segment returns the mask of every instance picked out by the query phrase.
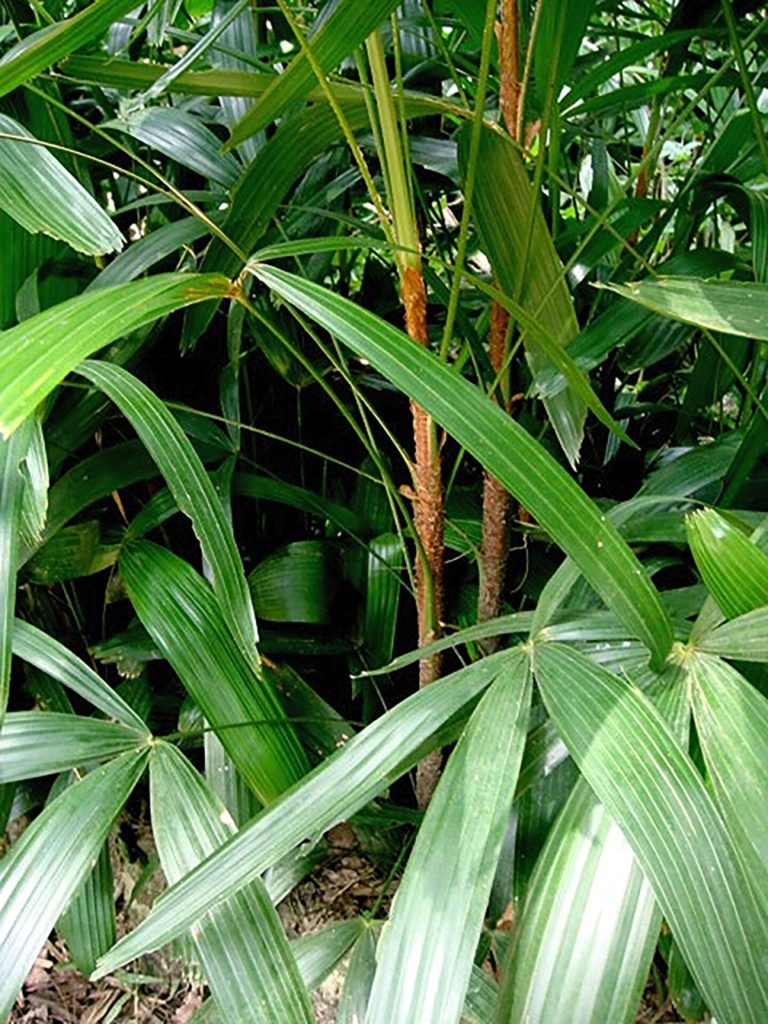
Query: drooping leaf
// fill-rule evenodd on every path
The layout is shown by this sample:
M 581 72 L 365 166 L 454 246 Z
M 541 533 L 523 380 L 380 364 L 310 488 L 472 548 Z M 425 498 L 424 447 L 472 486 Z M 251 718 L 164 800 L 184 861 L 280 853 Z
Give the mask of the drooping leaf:
M 301 778 L 309 767 L 292 726 L 268 681 L 254 670 L 235 643 L 211 587 L 186 562 L 157 545 L 142 541 L 127 545 L 120 558 L 120 572 L 138 616 L 205 716 L 246 781 L 262 802 L 268 803 Z
M 192 927 L 192 935 L 221 1019 L 251 1024 L 283 1024 L 287 1021 L 307 1024 L 314 1020 L 308 996 L 280 920 L 261 879 L 256 878 L 250 885 L 201 917 Z M 224 843 L 236 830 L 228 812 L 188 761 L 171 744 L 157 743 L 152 751 L 151 770 L 152 827 L 164 871 L 171 885 L 179 880 Z
M 40 232 L 67 243 L 76 250 L 86 254 L 99 255 L 119 250 L 123 245 L 123 238 L 109 216 L 73 175 L 26 129 L 8 116 L 0 113 L 0 207 L 32 234 Z
M 579 326 L 561 263 L 521 159 L 511 140 L 500 132 L 484 126 L 481 130 L 473 196 L 473 209 L 483 243 L 502 291 L 514 299 L 541 327 L 542 332 L 558 345 L 565 346 L 579 334 Z M 544 400 L 550 419 L 571 464 L 577 462 L 586 409 L 570 388 Z M 550 363 L 533 337 L 521 326 L 533 375 L 540 372 Z M 459 135 L 459 161 L 466 176 L 471 133 L 469 125 Z
M 367 1024 L 383 1024 L 395 1020 L 407 1024 L 429 1021 L 459 1021 L 466 996 L 472 965 L 516 785 L 530 710 L 531 680 L 527 654 L 517 650 L 481 700 L 449 760 L 426 813 L 400 885 L 381 947 L 366 1019 Z
M 0 96 L 8 93 L 57 61 L 97 38 L 115 21 L 125 15 L 135 7 L 135 0 L 98 0 L 74 16 L 46 26 L 23 39 L 4 55 L 0 63 Z
M 247 472 L 235 472 L 232 483 L 233 493 L 259 501 L 272 502 L 304 511 L 321 518 L 329 520 L 351 534 L 361 535 L 366 532 L 366 524 L 364 519 L 348 506 L 331 500 L 310 490 L 280 480 L 263 477 Z
M 222 155 L 219 140 L 201 120 L 186 112 L 173 107 L 153 107 L 134 112 L 112 125 L 126 132 L 134 138 L 182 165 L 211 180 L 228 188 L 232 186 L 241 172 L 241 164 L 231 155 Z
M 229 281 L 219 275 L 165 274 L 79 296 L 59 304 L 0 334 L 0 436 L 8 437 L 61 380 L 83 359 L 117 338 L 179 308 L 208 299 L 225 297 L 230 287 Z
M 274 802 L 244 827 L 216 853 L 173 887 L 139 928 L 119 942 L 101 962 L 97 974 L 102 975 L 171 939 L 216 903 L 242 888 L 308 837 L 316 836 L 351 816 L 450 734 L 446 726 L 492 682 L 510 655 L 502 651 L 444 679 L 440 686 L 429 687 L 402 702 L 356 736 L 303 780 L 302 785 Z
M 535 650 L 536 678 L 548 709 L 584 776 L 623 832 L 653 888 L 657 900 L 713 1014 L 726 1020 L 759 1019 L 768 1012 L 768 988 L 762 965 L 768 955 L 768 926 L 762 909 L 755 901 L 735 848 L 693 762 L 683 753 L 661 715 L 650 702 L 626 681 L 600 667 L 584 655 L 560 645 L 544 644 Z
M 765 312 L 768 301 L 768 284 L 752 282 L 718 280 L 707 281 L 690 278 L 674 278 L 670 277 L 621 285 L 607 285 L 610 289 L 656 312 L 682 322 L 734 335 L 768 341 L 768 319 Z
M 76 371 L 95 384 L 113 400 L 133 426 L 145 447 L 163 475 L 180 510 L 189 516 L 201 545 L 203 556 L 210 569 L 214 589 L 233 634 L 247 659 L 255 661 L 257 634 L 256 622 L 240 558 L 229 521 L 225 515 L 212 482 L 185 433 L 160 399 L 144 384 L 123 368 L 105 362 L 85 361 Z
M 13 846 L 0 865 L 0 961 L 4 967 L 0 974 L 0 1018 L 5 1019 L 10 1012 L 17 994 L 55 922 L 90 869 L 116 816 L 142 773 L 146 759 L 146 751 L 132 751 L 87 774 L 80 782 L 69 787 L 40 814 Z
M 108 264 L 89 284 L 85 291 L 90 291 L 125 283 L 135 279 L 153 266 L 173 253 L 182 249 L 210 232 L 210 226 L 203 221 L 194 217 L 187 217 L 169 223 L 150 232 L 131 244 Z
M 257 278 L 320 323 L 400 387 L 442 425 L 524 504 L 558 543 L 571 556 L 608 606 L 620 617 L 632 634 L 642 638 L 660 664 L 671 646 L 671 626 L 659 598 L 637 560 L 611 526 L 559 465 L 512 419 L 419 346 L 412 345 L 402 333 L 366 311 L 312 283 L 285 272 L 259 265 L 252 270 Z
M 88 666 L 58 641 L 33 625 L 16 618 L 13 629 L 13 653 L 17 656 L 77 693 L 100 711 L 131 729 L 139 730 L 143 735 L 148 736 L 146 725 L 141 717 Z
M 19 557 L 19 536 L 21 523 L 24 486 L 21 464 L 25 456 L 30 440 L 32 425 L 29 420 L 22 430 L 8 440 L 0 440 L 0 726 L 8 701 L 11 666 L 13 624 L 16 598 L 17 572 Z

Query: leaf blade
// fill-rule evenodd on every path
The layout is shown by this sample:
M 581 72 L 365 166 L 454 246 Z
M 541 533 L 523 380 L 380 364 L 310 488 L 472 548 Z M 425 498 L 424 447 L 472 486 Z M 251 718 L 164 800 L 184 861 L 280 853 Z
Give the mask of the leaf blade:
M 120 250 L 124 243 L 121 233 L 108 215 L 76 178 L 26 129 L 8 116 L 0 113 L 0 206 L 32 234 L 40 232 L 68 244 L 77 251 L 89 255 L 101 255 Z
M 0 334 L 0 436 L 7 438 L 62 379 L 83 359 L 128 332 L 181 307 L 227 294 L 230 284 L 222 275 L 166 274 L 77 296 L 39 314 Z
M 450 758 L 431 801 L 410 856 L 382 943 L 365 1021 L 371 1024 L 388 1024 L 391 1020 L 412 1024 L 428 1020 L 459 1020 L 469 984 L 473 959 L 507 823 L 522 755 L 531 699 L 531 678 L 527 655 L 519 650 L 482 697 Z
M 79 782 L 69 787 L 43 811 L 4 858 L 0 867 L 0 961 L 4 965 L 0 980 L 0 1018 L 9 1014 L 18 991 L 56 920 L 97 856 L 114 819 L 141 775 L 146 759 L 146 751 L 127 753 L 88 774 Z

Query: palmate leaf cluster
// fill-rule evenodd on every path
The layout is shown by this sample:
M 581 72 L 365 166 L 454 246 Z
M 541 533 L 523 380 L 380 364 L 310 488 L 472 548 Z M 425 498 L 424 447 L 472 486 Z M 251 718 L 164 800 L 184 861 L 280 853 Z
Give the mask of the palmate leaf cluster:
M 374 1023 L 632 1024 L 649 976 L 682 1018 L 736 1024 L 768 1020 L 768 678 L 767 390 L 768 262 L 765 23 L 759 4 L 621 3 L 345 0 L 316 4 L 96 2 L 92 5 L 10 3 L 0 37 L 0 818 L 17 835 L 0 862 L 0 1020 L 8 1016 L 40 949 L 55 928 L 79 969 L 97 979 L 186 934 L 210 991 L 195 1021 L 313 1022 L 310 991 L 349 955 L 338 1020 Z M 274 906 L 324 854 L 326 832 L 347 820 L 386 862 L 398 893 L 366 915 L 289 942 Z M 413 651 L 415 535 L 411 511 L 409 399 L 435 421 L 446 491 L 445 635 L 425 651 Z M 148 793 L 152 834 L 169 887 L 143 923 L 118 940 L 108 842 L 125 807 Z M 508 574 L 501 617 L 477 623 L 483 470 L 514 496 Z M 397 244 L 398 211 L 416 210 L 431 344 L 421 348 L 404 333 L 398 273 L 417 254 Z M 403 166 L 382 160 L 381 80 L 372 83 L 366 39 L 384 47 Z M 437 748 L 447 752 L 440 782 L 425 813 L 414 813 L 409 773 Z M 498 40 L 516 15 L 518 133 L 499 115 L 510 80 Z M 507 366 L 497 373 L 488 356 L 489 320 L 508 313 Z M 415 692 L 414 663 L 444 650 L 446 678 Z

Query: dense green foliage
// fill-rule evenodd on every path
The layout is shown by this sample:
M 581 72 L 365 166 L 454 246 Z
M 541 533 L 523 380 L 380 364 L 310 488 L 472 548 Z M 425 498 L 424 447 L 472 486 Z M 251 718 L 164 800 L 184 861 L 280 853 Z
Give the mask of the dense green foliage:
M 290 1024 L 315 1020 L 309 993 L 351 950 L 340 1024 L 634 1024 L 647 978 L 684 1019 L 751 1024 L 768 1020 L 768 359 L 768 95 L 764 59 L 768 22 L 759 3 L 652 0 L 328 0 L 324 3 L 9 1 L 0 34 L 0 824 L 14 834 L 0 863 L 0 1019 L 5 1020 L 40 948 L 55 927 L 79 969 L 98 978 L 187 933 L 211 995 L 194 1020 Z M 398 891 L 383 929 L 377 913 L 291 944 L 274 906 L 323 855 L 325 832 L 346 821 Z M 108 840 L 125 808 L 145 797 L 168 889 L 142 924 L 118 939 Z M 498 485 L 512 496 L 495 611 L 482 614 L 493 509 L 486 496 Z M 446 756 L 431 802 L 416 808 L 413 769 L 440 748 Z M 429 509 L 418 446 L 420 414 L 438 484 Z M 419 339 L 413 280 L 426 286 L 426 335 Z M 418 516 L 437 521 L 439 567 Z M 441 651 L 443 678 L 417 687 L 416 663 L 436 675 Z

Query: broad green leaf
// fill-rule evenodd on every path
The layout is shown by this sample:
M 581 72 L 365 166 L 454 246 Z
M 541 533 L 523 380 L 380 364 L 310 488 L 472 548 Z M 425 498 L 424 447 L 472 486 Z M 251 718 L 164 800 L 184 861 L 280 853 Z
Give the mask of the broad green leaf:
M 696 641 L 696 650 L 726 658 L 747 661 L 768 662 L 768 607 L 761 607 L 722 624 L 698 637 Z
M 88 774 L 79 782 L 67 788 L 34 820 L 0 863 L 0 962 L 4 966 L 0 976 L 0 1019 L 5 1019 L 10 1012 L 17 994 L 55 922 L 91 868 L 114 820 L 140 777 L 146 763 L 146 753 L 133 751 L 125 754 Z
M 120 129 L 135 139 L 197 173 L 228 188 L 233 185 L 241 172 L 241 165 L 231 154 L 223 156 L 219 140 L 214 134 L 199 118 L 175 107 L 153 107 L 133 112 L 107 126 Z
M 93 55 L 75 55 L 62 62 L 60 70 L 63 75 L 81 83 L 85 82 L 112 87 L 126 91 L 136 89 L 146 90 L 170 70 L 172 66 L 146 61 L 137 62 L 118 58 Z M 276 81 L 275 73 L 260 71 L 249 65 L 248 70 L 238 70 L 231 68 L 219 68 L 196 71 L 182 71 L 173 81 L 173 94 L 254 98 L 262 96 Z M 329 87 L 336 98 L 348 101 L 355 98 L 362 102 L 362 89 L 357 85 L 332 82 Z M 314 101 L 323 99 L 324 95 L 319 85 L 313 85 L 306 97 Z M 227 54 L 209 53 L 209 58 L 216 59 Z M 433 104 L 440 104 L 433 99 Z
M 123 238 L 109 216 L 73 175 L 36 139 L 22 126 L 8 116 L 0 114 L 0 207 L 32 234 L 40 232 L 67 243 L 78 252 L 99 255 L 119 250 L 123 245 Z
M 531 679 L 527 653 L 515 651 L 475 710 L 447 764 L 422 823 L 400 885 L 379 952 L 377 968 L 365 1024 L 420 1024 L 424 1021 L 458 1021 L 465 1001 L 474 955 L 482 925 L 515 790 L 530 711 Z
M 648 496 L 653 495 L 675 497 L 691 496 L 718 480 L 722 479 L 733 459 L 739 439 L 731 434 L 724 434 L 721 439 L 711 444 L 704 444 L 673 453 L 648 475 L 639 491 L 639 495 Z
M 303 776 L 309 766 L 291 725 L 269 682 L 255 671 L 235 643 L 212 589 L 190 565 L 161 547 L 142 541 L 127 545 L 119 559 L 120 572 L 133 605 L 141 621 L 217 734 L 240 772 L 262 802 L 270 802 Z
M 714 281 L 671 277 L 620 285 L 607 285 L 611 290 L 656 312 L 679 321 L 708 329 L 759 340 L 768 340 L 768 318 L 765 313 L 768 306 L 768 284 L 752 282 L 718 280 Z
M 72 17 L 45 27 L 26 37 L 4 55 L 0 63 L 0 97 L 8 93 L 57 61 L 97 38 L 113 23 L 135 8 L 135 0 L 98 0 Z
M 351 920 L 335 923 L 314 933 L 300 937 L 291 943 L 291 948 L 297 962 L 304 984 L 308 989 L 313 990 L 318 987 L 338 964 L 350 948 L 368 926 L 368 922 L 361 918 L 355 918 Z
M 105 714 L 131 729 L 139 730 L 142 735 L 148 736 L 146 724 L 119 695 L 115 692 L 87 665 L 55 639 L 32 625 L 16 618 L 13 629 L 13 653 L 20 658 L 75 692 Z
M 704 582 L 723 613 L 729 618 L 734 618 L 768 604 L 768 556 L 743 533 L 727 521 L 712 508 L 691 513 L 685 521 L 690 548 Z
M 114 757 L 128 750 L 143 746 L 147 739 L 146 730 L 139 731 L 118 722 L 111 722 L 83 716 L 44 711 L 8 712 L 0 732 L 0 784 L 56 773 Z
M 730 666 L 716 658 L 697 654 L 690 659 L 691 697 L 698 735 L 710 778 L 725 822 L 759 897 L 764 899 L 768 882 L 768 824 L 764 813 L 768 796 L 768 700 Z
M 296 731 L 303 745 L 313 759 L 316 755 L 321 758 L 332 754 L 354 734 L 355 729 L 316 692 L 297 672 L 287 665 L 265 663 L 263 667 L 265 676 L 274 688 L 288 717 L 295 722 Z
M 191 926 L 192 936 L 219 1013 L 224 1020 L 255 1024 L 314 1021 L 308 995 L 279 918 L 261 879 L 255 879 L 249 886 L 205 914 Z M 154 746 L 150 764 L 152 827 L 163 869 L 170 884 L 177 882 L 223 844 L 236 830 L 230 815 L 199 774 L 177 750 L 165 742 Z
M 634 1024 L 641 992 L 647 977 L 662 918 L 652 890 L 619 828 L 597 800 L 584 779 L 579 780 L 549 833 L 529 885 L 526 904 L 514 930 L 513 941 L 502 975 L 498 1021 L 567 1019 L 572 1024 Z M 655 686 L 654 700 L 681 740 L 687 738 L 689 714 L 687 692 L 680 669 L 675 668 L 673 678 L 660 679 Z M 550 765 L 543 765 L 542 774 L 551 773 Z
M 78 366 L 77 372 L 98 386 L 120 409 L 132 425 L 163 476 L 180 510 L 190 518 L 213 579 L 213 587 L 232 632 L 245 656 L 255 662 L 257 635 L 256 623 L 242 565 L 229 521 L 225 515 L 213 484 L 185 433 L 160 399 L 145 385 L 123 368 L 104 362 L 86 361 Z
M 90 291 L 125 283 L 133 280 L 166 257 L 208 234 L 211 227 L 201 220 L 194 217 L 187 217 L 169 223 L 150 232 L 131 244 L 105 267 L 91 282 L 85 290 Z
M 579 334 L 579 326 L 562 267 L 544 218 L 520 157 L 510 138 L 497 130 L 483 126 L 481 130 L 472 203 L 482 241 L 502 291 L 517 301 L 524 311 L 537 321 L 543 333 L 559 346 L 565 346 Z M 586 410 L 571 388 L 544 400 L 553 426 L 571 464 L 577 463 Z M 549 361 L 525 325 L 520 325 L 534 376 L 545 368 Z M 459 160 L 466 177 L 471 133 L 469 125 L 459 135 Z
M 293 622 L 324 625 L 332 625 L 338 613 L 338 601 L 342 580 L 341 551 L 338 545 L 330 541 L 314 540 L 303 540 L 286 545 L 271 554 L 254 568 L 247 578 L 257 617 L 275 622 Z
M 545 702 L 574 759 L 594 791 L 623 832 L 653 888 L 658 903 L 714 1015 L 726 1021 L 759 1020 L 768 1015 L 768 989 L 764 967 L 768 956 L 768 926 L 762 909 L 756 904 L 733 844 L 693 762 L 682 751 L 658 710 L 627 681 L 594 664 L 589 658 L 558 644 L 544 644 L 535 650 L 536 679 Z
M 650 887 L 622 833 L 582 779 L 552 828 L 530 884 L 528 902 L 516 927 L 515 944 L 504 970 L 496 1021 L 500 1022 L 566 1020 L 573 1024 L 634 1024 L 640 996 L 645 982 L 662 918 Z
M 25 581 L 45 585 L 74 579 L 96 573 L 114 564 L 119 552 L 119 545 L 106 545 L 101 543 L 101 527 L 97 519 L 70 525 L 60 530 L 36 552 L 25 564 L 22 576 Z
M 316 64 L 326 73 L 332 70 L 384 22 L 397 5 L 397 0 L 339 0 L 308 41 Z M 316 82 L 315 72 L 305 54 L 300 51 L 284 71 L 275 77 L 274 82 L 252 109 L 233 127 L 229 147 L 234 146 L 264 128 L 279 116 L 292 104 L 305 99 L 308 91 Z
M 30 419 L 16 435 L 8 440 L 0 440 L 0 726 L 8 701 L 12 651 L 11 647 L 16 596 L 17 572 L 19 557 L 19 537 L 21 525 L 23 496 L 25 481 L 20 466 L 26 454 L 31 436 L 32 424 Z
M 661 663 L 671 647 L 672 634 L 670 622 L 658 595 L 638 561 L 613 528 L 567 474 L 514 420 L 420 346 L 413 345 L 403 333 L 357 306 L 308 281 L 277 269 L 258 266 L 253 271 L 259 280 L 328 329 L 424 408 L 524 505 L 574 561 L 611 610 L 649 647 L 656 662 Z
M 439 686 L 428 687 L 400 703 L 356 736 L 306 777 L 296 788 L 279 798 L 245 826 L 216 853 L 168 891 L 144 923 L 118 943 L 101 962 L 97 973 L 102 976 L 133 958 L 170 940 L 214 905 L 248 884 L 307 838 L 315 838 L 339 822 L 349 818 L 419 760 L 429 750 L 440 744 L 446 725 L 465 708 L 495 679 L 510 655 L 502 651 L 444 679 Z
M 179 274 L 161 275 L 79 296 L 59 304 L 0 334 L 0 436 L 7 438 L 62 379 L 83 359 L 122 335 L 182 307 L 211 298 L 224 298 L 230 287 L 229 280 L 219 275 Z
M 79 971 L 87 975 L 93 970 L 99 957 L 115 944 L 116 934 L 114 895 L 114 880 L 111 866 L 109 841 L 103 845 L 93 869 L 86 877 L 68 907 L 56 922 L 56 930 L 64 939 L 66 947 Z

